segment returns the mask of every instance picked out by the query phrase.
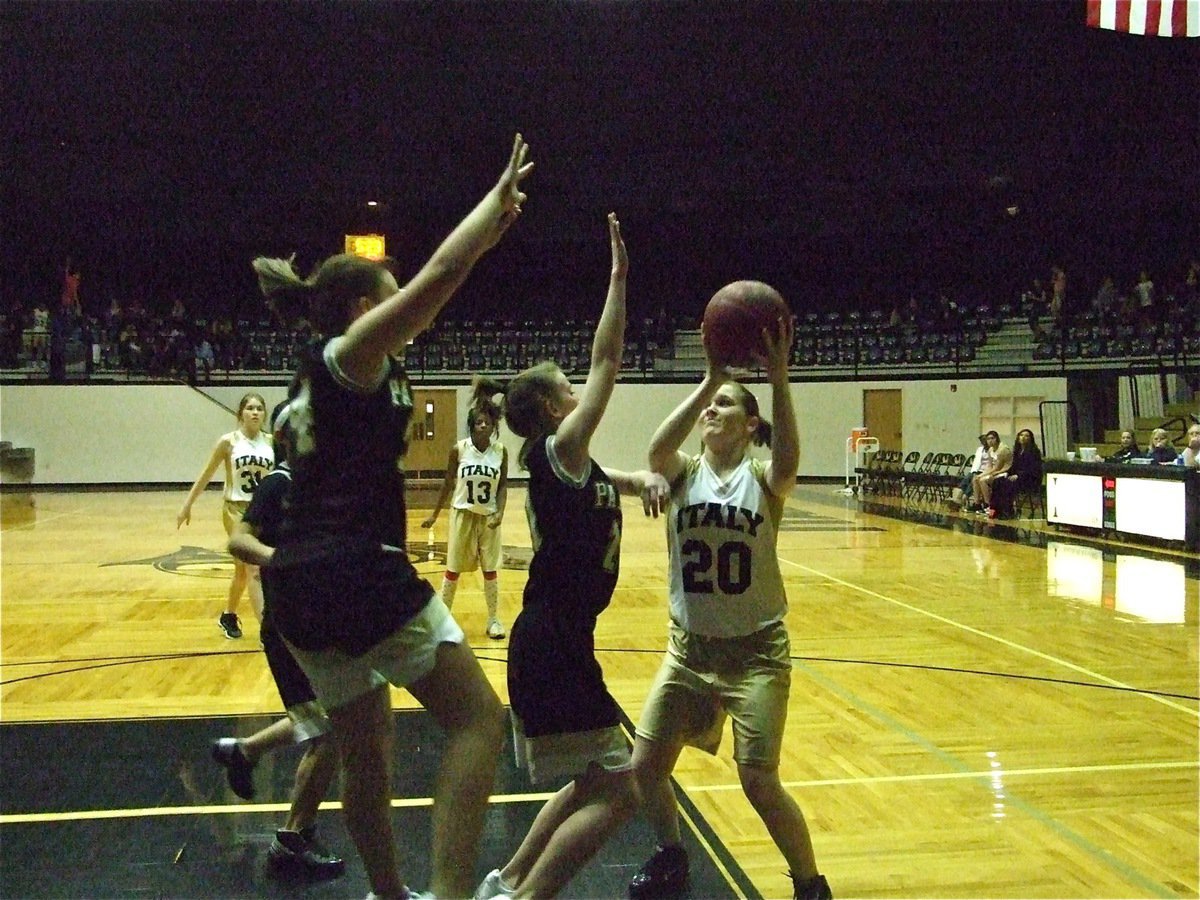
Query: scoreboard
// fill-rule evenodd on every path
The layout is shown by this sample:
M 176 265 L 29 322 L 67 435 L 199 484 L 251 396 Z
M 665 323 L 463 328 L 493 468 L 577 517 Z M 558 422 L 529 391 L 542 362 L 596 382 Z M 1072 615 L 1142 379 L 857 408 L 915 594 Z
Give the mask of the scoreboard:
M 386 256 L 385 241 L 385 236 L 381 234 L 349 235 L 345 235 L 345 253 L 361 256 L 373 260 L 381 260 Z

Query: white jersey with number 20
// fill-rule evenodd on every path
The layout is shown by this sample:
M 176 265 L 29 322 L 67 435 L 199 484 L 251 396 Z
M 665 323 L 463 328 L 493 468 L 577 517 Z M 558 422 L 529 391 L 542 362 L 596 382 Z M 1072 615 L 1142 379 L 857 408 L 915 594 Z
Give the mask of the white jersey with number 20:
M 771 495 L 764 486 L 765 462 L 747 456 L 728 479 L 720 480 L 700 455 L 688 460 L 681 482 L 675 489 L 667 525 L 670 560 L 669 604 L 672 619 L 688 632 L 715 637 L 733 637 L 751 634 L 782 619 L 788 608 L 776 552 L 777 530 L 782 517 L 784 499 Z

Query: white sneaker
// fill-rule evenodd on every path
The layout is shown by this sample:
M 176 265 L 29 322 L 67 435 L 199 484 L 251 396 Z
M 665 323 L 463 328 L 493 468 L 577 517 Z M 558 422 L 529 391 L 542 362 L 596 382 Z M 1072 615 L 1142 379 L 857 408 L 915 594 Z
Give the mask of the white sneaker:
M 487 630 L 487 634 L 490 639 L 503 639 L 506 635 L 506 631 L 504 627 L 498 619 L 492 619 L 488 621 Z
M 516 890 L 503 883 L 499 869 L 493 869 L 485 878 L 476 890 L 473 896 L 474 900 L 491 900 L 491 898 L 512 896 Z

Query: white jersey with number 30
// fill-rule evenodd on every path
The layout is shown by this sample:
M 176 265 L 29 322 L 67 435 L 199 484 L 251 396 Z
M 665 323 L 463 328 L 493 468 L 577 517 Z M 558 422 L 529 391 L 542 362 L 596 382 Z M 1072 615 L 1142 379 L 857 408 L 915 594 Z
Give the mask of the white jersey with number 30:
M 480 515 L 491 515 L 497 511 L 496 493 L 499 486 L 504 453 L 504 446 L 494 439 L 484 451 L 479 451 L 469 437 L 458 442 L 458 464 L 454 493 L 451 504 L 456 509 L 468 510 Z
M 715 637 L 733 637 L 751 634 L 782 619 L 788 608 L 776 552 L 777 534 L 783 511 L 783 499 L 770 494 L 764 485 L 765 462 L 747 456 L 727 480 L 720 480 L 700 455 L 688 460 L 683 476 L 673 495 L 667 526 L 670 561 L 669 603 L 672 619 L 688 632 Z

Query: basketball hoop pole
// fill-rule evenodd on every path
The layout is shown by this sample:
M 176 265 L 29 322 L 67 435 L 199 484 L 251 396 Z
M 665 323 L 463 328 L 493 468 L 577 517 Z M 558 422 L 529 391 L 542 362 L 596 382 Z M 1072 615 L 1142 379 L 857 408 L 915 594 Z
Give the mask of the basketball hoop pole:
M 855 435 L 846 439 L 844 456 L 845 478 L 844 487 L 836 492 L 845 495 L 854 495 L 858 488 L 857 473 L 853 471 L 852 458 L 857 462 L 857 452 Z
M 845 464 L 845 487 L 835 492 L 846 495 L 854 495 L 858 492 L 861 482 L 857 469 L 861 466 L 865 468 L 867 454 L 876 452 L 878 448 L 878 439 L 866 435 L 866 429 L 855 429 L 846 441 L 844 460 Z

